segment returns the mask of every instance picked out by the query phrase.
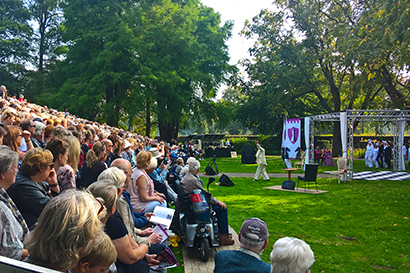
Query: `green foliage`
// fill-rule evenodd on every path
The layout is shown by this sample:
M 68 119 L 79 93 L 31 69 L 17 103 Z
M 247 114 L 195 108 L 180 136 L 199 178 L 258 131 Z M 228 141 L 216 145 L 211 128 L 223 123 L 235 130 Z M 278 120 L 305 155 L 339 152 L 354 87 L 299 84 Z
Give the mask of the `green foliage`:
M 244 37 L 256 37 L 257 41 L 251 50 L 252 60 L 242 60 L 250 80 L 241 82 L 242 91 L 250 99 L 240 107 L 237 118 L 247 126 L 257 128 L 259 133 L 270 134 L 280 130 L 283 117 L 297 117 L 326 112 L 338 112 L 344 109 L 380 109 L 391 107 L 403 109 L 408 107 L 409 81 L 401 75 L 402 63 L 409 64 L 408 51 L 403 49 L 409 42 L 408 35 L 398 34 L 408 20 L 409 1 L 376 0 L 371 4 L 366 1 L 301 1 L 276 0 L 277 11 L 263 10 L 250 21 L 246 22 L 243 32 Z M 340 136 L 339 125 L 335 122 L 333 134 L 336 153 L 340 146 Z
M 30 18 L 30 14 L 23 1 L 21 0 L 2 0 L 0 3 L 0 73 L 1 85 L 5 85 L 9 91 L 9 93 L 19 93 L 25 89 L 28 81 L 27 75 L 29 76 L 24 66 L 26 62 L 30 61 L 30 55 L 31 47 L 30 40 L 32 33 L 32 29 L 28 22 Z
M 242 154 L 242 151 L 243 147 L 249 143 L 247 139 L 248 138 L 234 138 L 229 140 L 233 141 L 232 142 L 235 150 L 238 154 Z

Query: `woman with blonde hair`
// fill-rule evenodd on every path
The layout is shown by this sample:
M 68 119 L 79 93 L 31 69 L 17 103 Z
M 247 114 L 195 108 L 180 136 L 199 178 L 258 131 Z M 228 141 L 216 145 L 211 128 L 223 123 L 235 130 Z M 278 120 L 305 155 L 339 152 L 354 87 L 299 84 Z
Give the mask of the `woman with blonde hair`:
M 90 252 L 94 243 L 97 242 L 102 234 L 102 225 L 97 216 L 101 206 L 90 194 L 81 191 L 69 190 L 49 202 L 45 207 L 38 220 L 38 225 L 30 234 L 25 242 L 25 244 L 30 254 L 27 262 L 37 265 L 64 272 L 78 264 L 79 260 Z
M 53 156 L 50 151 L 40 148 L 35 148 L 28 151 L 23 159 L 21 167 L 21 172 L 17 173 L 16 182 L 10 186 L 7 192 L 15 203 L 17 207 L 22 214 L 29 228 L 33 228 L 37 220 L 46 205 L 52 198 L 60 193 L 60 189 L 57 180 L 56 173 L 54 169 Z
M 117 251 L 117 258 L 116 265 L 119 272 L 132 272 L 139 273 L 141 272 L 148 273 L 150 270 L 145 257 L 148 253 L 148 246 L 144 244 L 137 244 L 128 231 L 122 219 L 120 214 L 116 211 L 115 207 L 117 195 L 117 188 L 112 184 L 111 180 L 103 179 L 94 183 L 87 188 L 90 193 L 96 198 L 102 202 L 107 209 L 107 216 L 102 219 L 102 221 L 105 225 L 105 232 L 111 239 Z
M 31 133 L 27 131 L 22 131 L 19 127 L 11 125 L 7 126 L 2 127 L 5 129 L 6 133 L 3 138 L 3 144 L 11 148 L 12 150 L 17 152 L 19 156 L 19 160 L 23 160 L 25 153 L 20 152 L 18 149 L 22 144 L 23 138 L 25 139 L 27 147 L 27 150 L 33 149 L 33 145 L 31 141 Z
M 81 171 L 81 178 L 78 182 L 80 183 L 77 186 L 81 188 L 86 188 L 92 183 L 96 181 L 99 174 L 107 168 L 104 162 L 106 160 L 107 154 L 106 145 L 102 142 L 96 142 L 93 146 L 88 152 L 86 156 L 86 160 L 83 165 Z
M 142 151 L 137 156 L 137 161 L 136 168 L 133 169 L 131 185 L 128 189 L 130 196 L 131 203 L 133 207 L 134 212 L 152 212 L 156 206 L 161 206 L 166 207 L 165 195 L 161 193 L 155 191 L 153 182 L 149 176 L 148 176 L 147 172 L 152 171 L 156 168 L 157 164 L 157 160 L 153 158 L 150 152 Z

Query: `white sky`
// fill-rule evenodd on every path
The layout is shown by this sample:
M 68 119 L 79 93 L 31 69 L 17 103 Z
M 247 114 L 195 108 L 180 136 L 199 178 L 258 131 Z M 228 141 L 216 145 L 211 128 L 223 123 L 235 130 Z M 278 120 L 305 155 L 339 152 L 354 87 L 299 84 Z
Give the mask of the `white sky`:
M 274 0 L 200 0 L 204 5 L 213 8 L 215 12 L 219 12 L 221 15 L 221 19 L 223 23 L 228 20 L 234 20 L 234 27 L 232 32 L 233 36 L 228 42 L 230 56 L 231 58 L 230 64 L 236 64 L 241 59 L 250 57 L 247 51 L 253 45 L 254 41 L 243 38 L 239 34 L 243 27 L 246 20 L 250 20 L 257 15 L 258 15 L 261 10 L 267 8 L 272 10 L 274 6 L 272 4 Z
M 252 47 L 254 43 L 254 40 L 248 40 L 239 34 L 243 28 L 246 20 L 250 20 L 254 17 L 259 14 L 261 10 L 266 8 L 271 9 L 275 8 L 272 4 L 274 0 L 200 0 L 205 6 L 212 7 L 214 11 L 220 13 L 222 24 L 228 20 L 234 21 L 234 26 L 232 32 L 232 37 L 228 40 L 227 45 L 229 46 L 230 64 L 233 65 L 237 64 L 240 59 L 250 58 L 249 57 L 248 49 Z M 223 92 L 226 88 L 226 85 L 222 85 L 219 89 L 216 99 L 221 99 Z

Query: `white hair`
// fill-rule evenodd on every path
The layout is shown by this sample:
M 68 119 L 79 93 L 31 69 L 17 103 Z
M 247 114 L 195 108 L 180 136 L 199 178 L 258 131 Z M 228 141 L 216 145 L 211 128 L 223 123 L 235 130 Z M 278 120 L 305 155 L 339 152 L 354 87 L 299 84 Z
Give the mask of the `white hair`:
M 38 121 L 34 121 L 35 126 L 35 130 L 34 135 L 40 136 L 42 133 L 43 129 L 47 128 L 45 127 L 47 126 L 43 123 Z
M 152 157 L 148 166 L 147 169 L 148 170 L 157 168 L 158 162 L 156 158 Z
M 110 180 L 113 185 L 118 189 L 119 189 L 123 188 L 126 180 L 126 176 L 123 170 L 120 169 L 116 167 L 111 167 L 106 169 L 98 176 L 97 181 L 106 180 Z
M 276 241 L 274 245 L 273 244 L 273 249 L 270 255 L 271 263 L 272 264 L 271 271 L 273 273 L 301 273 L 310 272 L 310 268 L 313 264 L 315 260 L 313 252 L 309 245 L 302 240 L 295 238 L 289 237 L 285 237 Z
M 255 241 L 251 240 L 248 239 L 243 236 L 241 236 L 240 241 L 240 247 L 243 248 L 253 250 L 260 253 L 265 244 L 265 240 L 261 242 L 257 241 L 259 238 L 257 235 L 253 234 L 249 234 L 246 236 L 251 237 L 253 237 L 254 236 Z
M 187 165 L 191 163 L 189 162 L 193 162 L 192 161 L 197 159 L 194 157 L 190 157 L 188 158 L 186 164 L 187 162 Z
M 199 171 L 200 167 L 200 162 L 197 160 L 196 159 L 192 160 L 189 164 L 189 171 L 194 172 Z

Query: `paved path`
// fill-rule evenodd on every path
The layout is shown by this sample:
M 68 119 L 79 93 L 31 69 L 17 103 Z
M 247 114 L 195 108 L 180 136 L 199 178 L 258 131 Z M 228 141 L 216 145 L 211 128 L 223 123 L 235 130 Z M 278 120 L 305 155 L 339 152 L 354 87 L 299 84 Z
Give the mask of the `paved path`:
M 255 174 L 253 173 L 220 173 L 216 175 L 207 175 L 203 173 L 199 173 L 199 176 L 202 177 L 210 177 L 214 176 L 215 177 L 219 177 L 223 174 L 227 175 L 229 177 L 244 177 L 253 178 Z M 268 176 L 274 178 L 287 178 L 289 174 L 285 173 L 268 173 Z M 320 178 L 328 178 L 330 177 L 329 174 L 318 174 L 317 177 Z M 292 177 L 295 177 L 303 175 L 302 173 L 292 173 Z
M 212 248 L 211 247 L 211 251 L 209 260 L 205 263 L 200 260 L 199 254 L 197 250 L 193 248 L 186 248 L 182 246 L 184 261 L 184 273 L 212 273 L 215 266 L 214 259 L 215 252 L 225 250 L 235 250 L 239 249 L 239 242 L 237 233 L 229 226 L 229 232 L 231 233 L 234 240 L 235 244 L 231 246 L 223 246 Z

